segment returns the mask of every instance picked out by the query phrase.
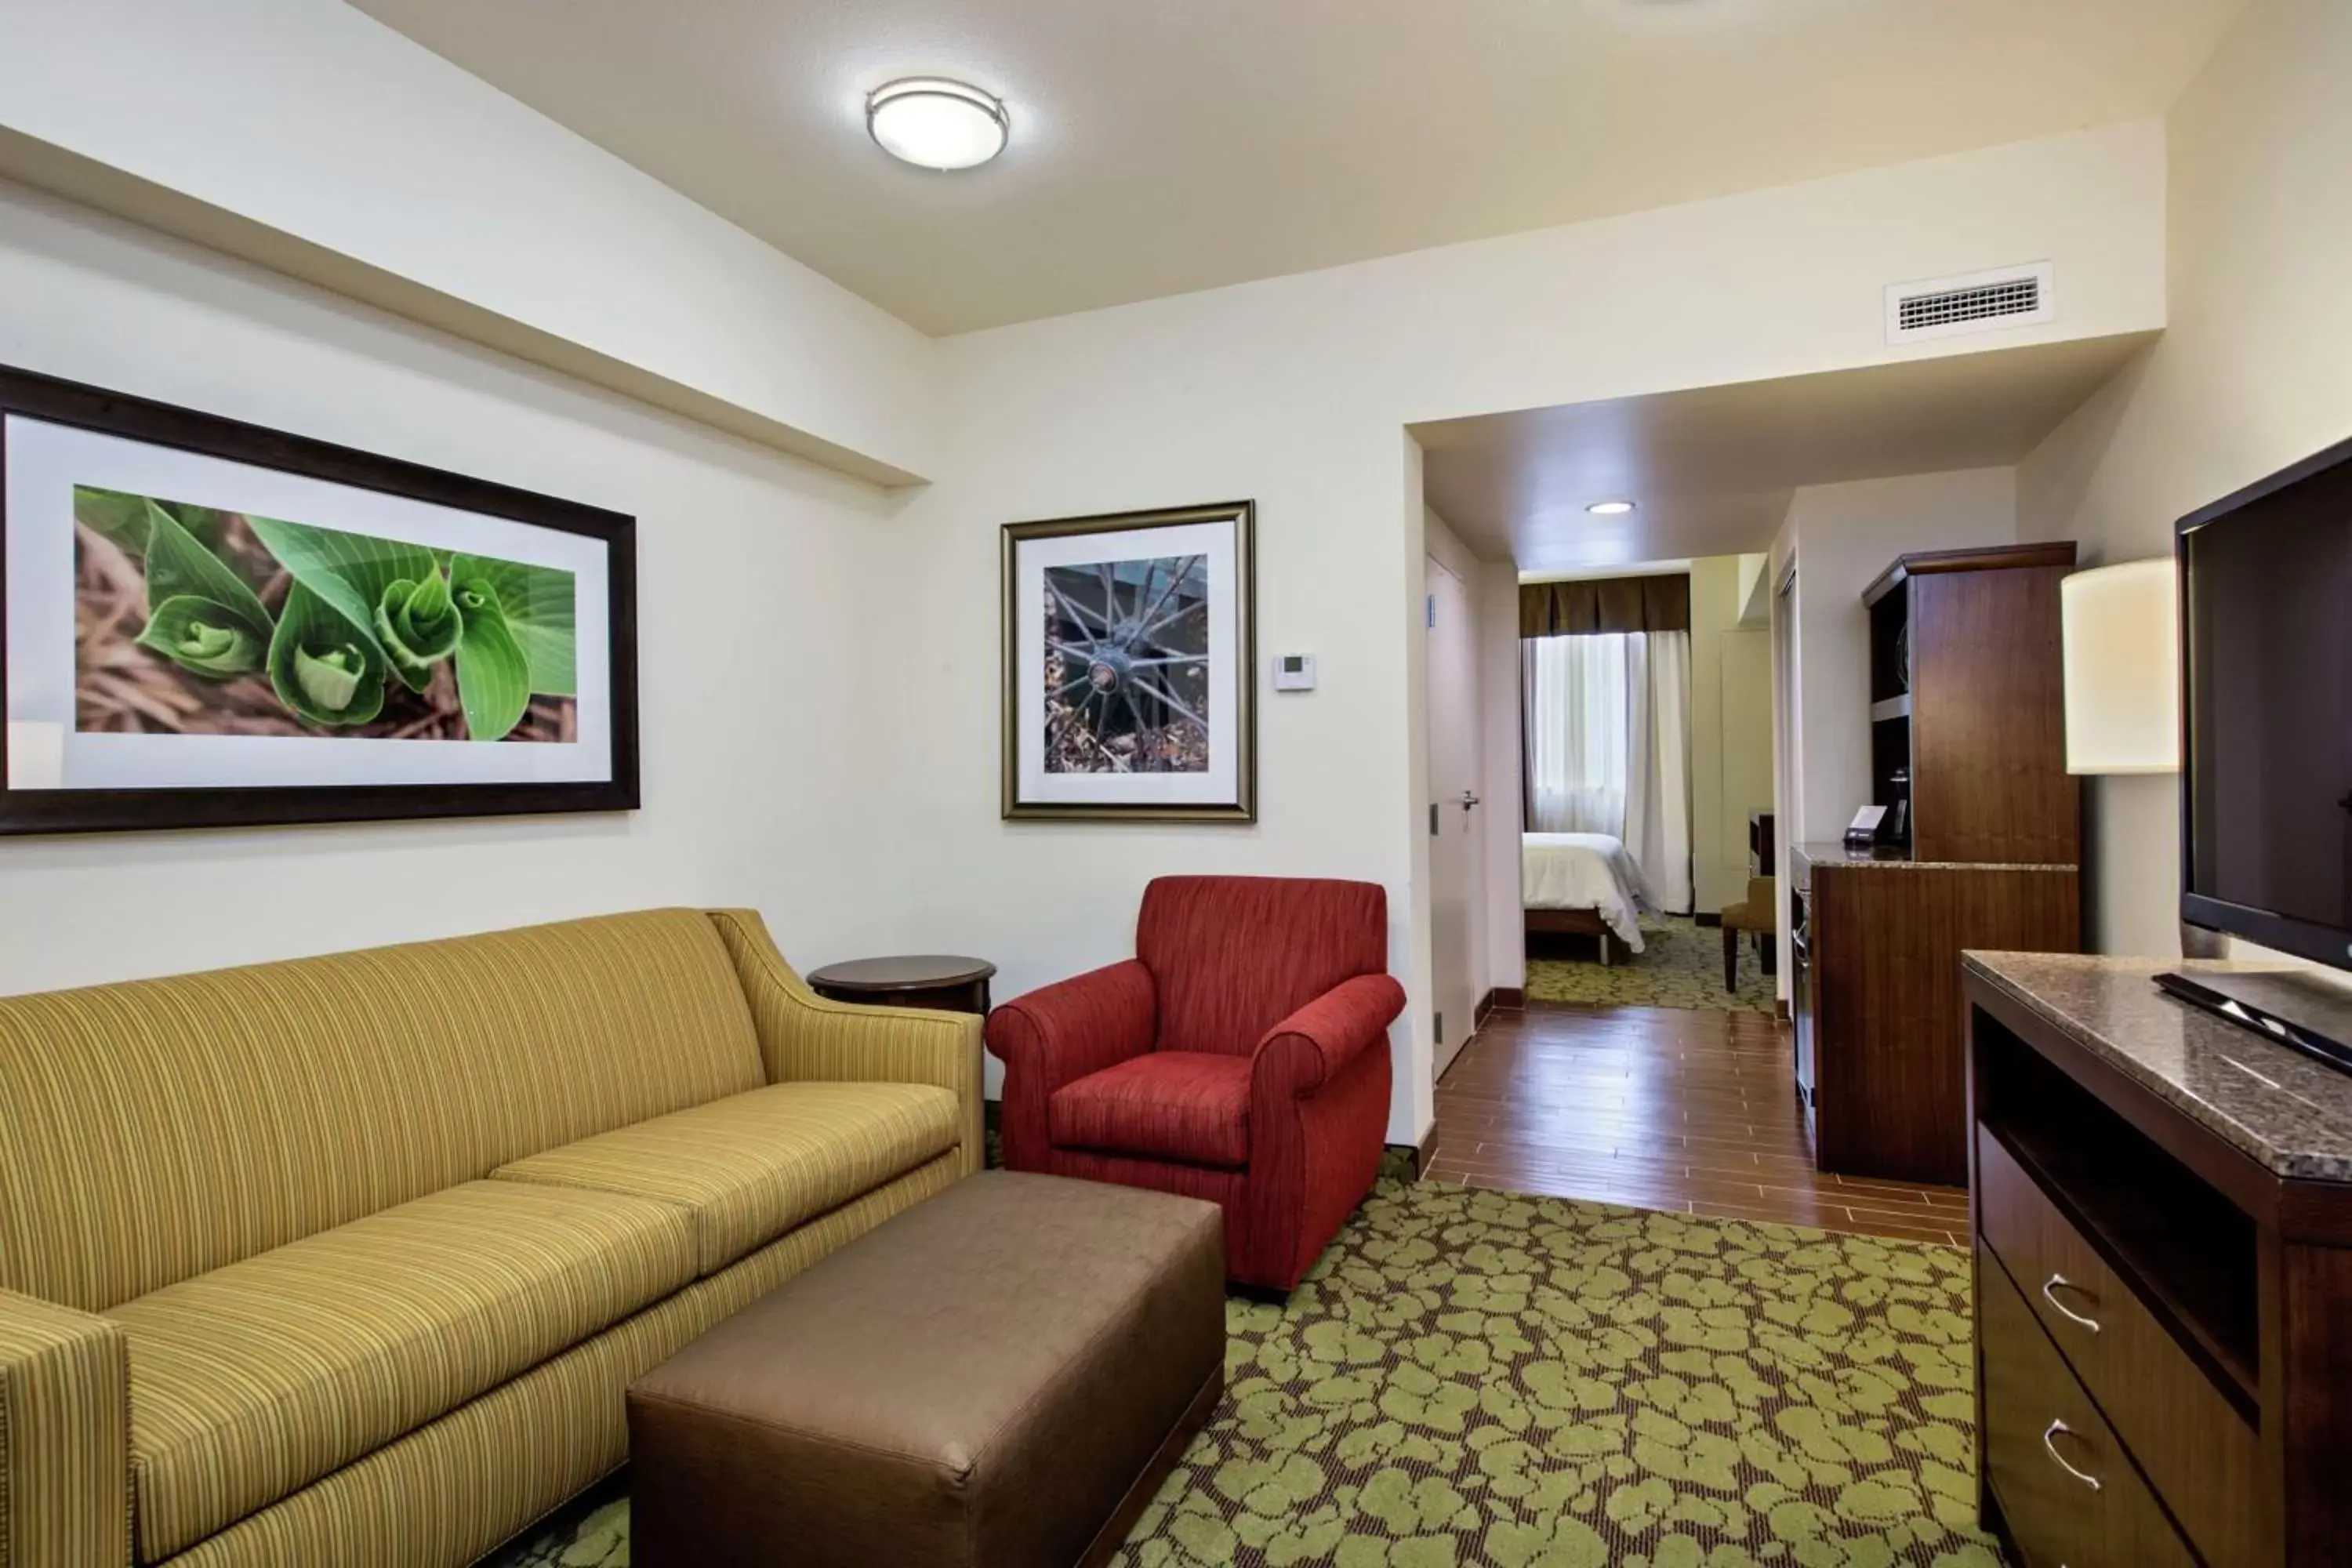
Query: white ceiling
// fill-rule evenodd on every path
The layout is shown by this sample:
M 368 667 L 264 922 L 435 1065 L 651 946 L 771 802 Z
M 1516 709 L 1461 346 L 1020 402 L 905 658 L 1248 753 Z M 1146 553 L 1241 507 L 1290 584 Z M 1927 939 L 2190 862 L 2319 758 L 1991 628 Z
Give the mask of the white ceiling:
M 1524 574 L 1573 573 L 1675 558 L 1755 552 L 1769 547 L 1797 487 L 2014 464 L 2032 450 L 2151 336 L 2134 334 L 1412 426 L 1424 452 L 1423 491 L 1430 504 L 1482 558 L 1515 561 Z M 1589 515 L 1591 501 L 1633 499 L 1639 510 L 1616 518 Z
M 942 333 L 1144 299 L 2154 115 L 2168 108 L 2245 0 L 353 0 L 357 5 L 918 326 Z M 997 163 L 957 176 L 896 166 L 864 134 L 862 94 L 895 76 L 933 72 L 960 76 L 1008 100 L 1015 139 Z

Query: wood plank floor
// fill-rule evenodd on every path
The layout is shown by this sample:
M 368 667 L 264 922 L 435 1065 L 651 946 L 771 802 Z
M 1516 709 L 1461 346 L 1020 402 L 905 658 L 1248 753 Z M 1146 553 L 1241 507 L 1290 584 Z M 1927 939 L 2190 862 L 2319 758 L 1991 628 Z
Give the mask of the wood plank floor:
M 1436 1086 L 1436 1141 L 1426 1173 L 1430 1178 L 1479 1187 L 1570 1197 L 1714 1216 L 1774 1221 L 1961 1246 L 1969 1226 L 1965 1191 L 1891 1182 L 1861 1182 L 1816 1172 L 1792 1083 L 1788 1027 L 1762 1014 L 1644 1008 L 1556 1006 L 1496 1012 Z

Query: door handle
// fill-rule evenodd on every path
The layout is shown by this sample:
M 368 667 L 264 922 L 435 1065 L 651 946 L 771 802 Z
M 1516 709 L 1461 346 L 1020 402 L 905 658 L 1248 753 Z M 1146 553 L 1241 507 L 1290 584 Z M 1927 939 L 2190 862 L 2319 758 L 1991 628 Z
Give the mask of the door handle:
M 1481 804 L 1481 798 L 1472 791 L 1465 790 L 1460 796 L 1460 805 L 1466 811 Z

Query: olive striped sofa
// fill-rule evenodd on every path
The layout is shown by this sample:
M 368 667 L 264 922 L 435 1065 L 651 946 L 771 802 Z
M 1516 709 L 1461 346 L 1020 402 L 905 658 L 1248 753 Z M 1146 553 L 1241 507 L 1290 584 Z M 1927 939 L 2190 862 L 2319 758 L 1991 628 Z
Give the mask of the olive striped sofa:
M 625 1459 L 624 1387 L 695 1337 L 848 1240 L 980 1166 L 980 1020 L 958 1015 L 844 1006 L 812 994 L 751 912 L 667 910 L 149 982 L 0 999 L 0 1568 L 465 1565 Z

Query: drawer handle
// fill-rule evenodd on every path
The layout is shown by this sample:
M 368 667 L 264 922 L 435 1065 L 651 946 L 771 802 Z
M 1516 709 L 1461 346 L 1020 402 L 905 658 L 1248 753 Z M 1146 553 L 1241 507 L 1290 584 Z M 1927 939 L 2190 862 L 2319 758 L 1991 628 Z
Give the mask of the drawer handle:
M 2042 1287 L 2041 1292 L 2052 1307 L 2064 1317 L 2095 1334 L 2101 1331 L 2101 1324 L 2095 1320 L 2071 1310 L 2057 1299 L 2053 1292 L 2055 1289 L 2081 1289 L 2081 1287 L 2069 1280 L 2061 1274 L 2054 1273 Z
M 2102 1482 L 2098 1478 L 2078 1468 L 2064 1458 L 2058 1451 L 2053 1440 L 2056 1434 L 2076 1435 L 2062 1419 L 2054 1419 L 2044 1431 L 2042 1437 L 2045 1450 L 2055 1463 L 2071 1476 L 2095 1491 L 2103 1490 Z

